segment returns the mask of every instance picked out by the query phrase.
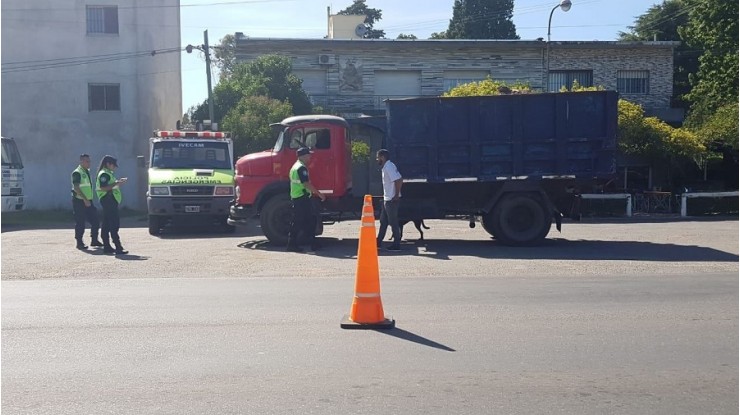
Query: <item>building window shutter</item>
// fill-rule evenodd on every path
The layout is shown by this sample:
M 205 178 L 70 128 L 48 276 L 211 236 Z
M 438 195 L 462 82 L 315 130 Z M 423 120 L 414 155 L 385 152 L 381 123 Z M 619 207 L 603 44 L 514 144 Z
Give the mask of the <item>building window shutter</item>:
M 617 88 L 618 92 L 626 94 L 649 94 L 649 71 L 643 70 L 622 70 L 617 72 Z

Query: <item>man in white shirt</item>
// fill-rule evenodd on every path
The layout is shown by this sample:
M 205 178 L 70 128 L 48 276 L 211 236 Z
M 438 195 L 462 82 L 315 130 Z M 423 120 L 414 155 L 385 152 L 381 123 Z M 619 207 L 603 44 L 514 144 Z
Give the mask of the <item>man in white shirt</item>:
M 395 164 L 389 160 L 389 152 L 385 149 L 380 149 L 376 155 L 376 159 L 381 168 L 383 187 L 383 196 L 384 200 L 380 220 L 379 232 L 377 238 L 377 246 L 381 248 L 381 243 L 385 237 L 388 225 L 390 225 L 393 235 L 393 243 L 387 249 L 391 251 L 396 251 L 400 250 L 400 241 L 401 235 L 399 226 L 398 215 L 403 179 Z

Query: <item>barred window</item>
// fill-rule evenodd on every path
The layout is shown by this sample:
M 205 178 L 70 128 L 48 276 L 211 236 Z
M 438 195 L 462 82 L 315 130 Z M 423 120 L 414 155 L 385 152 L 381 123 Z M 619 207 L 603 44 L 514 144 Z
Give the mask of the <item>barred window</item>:
M 89 107 L 89 111 L 120 111 L 120 84 L 88 84 Z
M 90 34 L 102 33 L 109 34 L 119 34 L 118 21 L 118 10 L 117 6 L 86 6 L 87 20 L 87 33 Z
M 558 92 L 563 87 L 570 91 L 575 81 L 581 86 L 588 87 L 593 86 L 593 72 L 590 70 L 579 70 L 577 71 L 549 71 L 547 92 Z
M 618 92 L 628 94 L 649 94 L 649 71 L 643 70 L 623 70 L 621 71 L 617 71 L 617 88 Z

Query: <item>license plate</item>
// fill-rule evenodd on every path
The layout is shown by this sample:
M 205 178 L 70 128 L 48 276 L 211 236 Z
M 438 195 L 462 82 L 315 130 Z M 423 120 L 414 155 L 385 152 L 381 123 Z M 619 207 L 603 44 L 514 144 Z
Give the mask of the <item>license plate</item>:
M 188 213 L 198 213 L 200 210 L 200 206 L 185 206 L 185 212 Z

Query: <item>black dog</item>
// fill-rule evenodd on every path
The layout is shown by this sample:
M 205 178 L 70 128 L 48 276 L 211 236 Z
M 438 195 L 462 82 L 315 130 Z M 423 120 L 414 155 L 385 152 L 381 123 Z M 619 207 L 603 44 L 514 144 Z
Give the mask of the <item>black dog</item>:
M 399 221 L 399 230 L 401 234 L 401 239 L 403 235 L 403 226 L 409 222 L 413 222 L 414 225 L 419 232 L 420 236 L 419 241 L 424 240 L 424 233 L 422 227 L 425 229 L 431 229 L 427 226 L 426 226 L 423 219 L 418 219 L 414 220 L 403 220 Z M 392 234 L 389 239 L 393 238 Z

